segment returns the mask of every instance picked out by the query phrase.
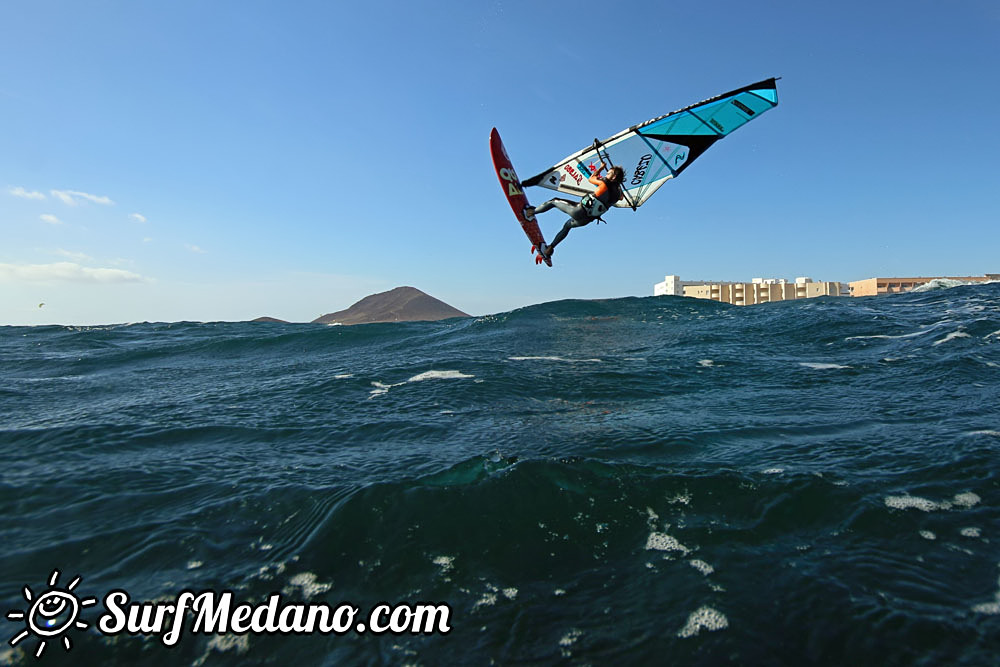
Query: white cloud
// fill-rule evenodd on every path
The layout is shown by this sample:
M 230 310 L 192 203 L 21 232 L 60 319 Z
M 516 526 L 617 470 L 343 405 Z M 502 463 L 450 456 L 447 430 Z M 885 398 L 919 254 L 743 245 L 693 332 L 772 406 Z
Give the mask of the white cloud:
M 50 264 L 30 265 L 20 265 L 0 263 L 0 282 L 44 282 L 61 281 L 109 284 L 107 283 L 144 282 L 145 278 L 138 274 L 120 269 L 98 268 L 87 268 L 71 262 L 59 262 Z
M 147 222 L 147 218 L 139 213 L 133 213 L 129 215 L 129 218 L 136 222 L 143 223 Z
M 27 199 L 44 200 L 46 196 L 42 193 L 37 191 L 27 191 L 22 187 L 11 187 L 7 190 L 11 195 Z
M 205 254 L 208 252 L 196 245 L 188 244 L 186 246 L 188 250 L 194 253 L 201 254 Z
M 54 196 L 58 198 L 66 204 L 72 206 L 77 204 L 73 199 L 72 196 L 67 193 L 60 191 L 52 190 L 51 192 Z
M 145 237 L 142 239 L 142 243 L 149 243 L 153 241 L 153 238 L 151 237 Z
M 62 224 L 62 221 L 58 219 L 55 215 L 49 214 L 43 214 L 39 216 L 42 221 L 50 224 L 57 225 Z
M 106 196 L 100 196 L 78 191 L 74 191 L 50 190 L 51 194 L 66 204 L 71 206 L 75 206 L 79 203 L 78 199 L 88 200 L 94 203 L 105 205 L 113 205 L 114 203 L 111 199 Z
M 83 253 L 77 252 L 73 252 L 60 248 L 53 251 L 58 255 L 80 262 L 86 262 L 93 261 L 93 258 Z

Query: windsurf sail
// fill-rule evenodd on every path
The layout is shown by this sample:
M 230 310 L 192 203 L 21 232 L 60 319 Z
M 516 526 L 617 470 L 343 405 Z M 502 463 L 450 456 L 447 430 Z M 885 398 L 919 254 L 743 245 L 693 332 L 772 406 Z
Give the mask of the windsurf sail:
M 623 187 L 624 197 L 615 204 L 619 207 L 637 207 L 643 204 L 659 187 L 682 172 L 714 143 L 777 105 L 776 78 L 772 78 L 731 91 L 628 128 L 603 141 L 599 141 L 571 155 L 547 170 L 522 182 L 524 186 L 542 186 L 580 197 L 597 189 L 587 179 L 604 162 L 622 167 L 625 172 Z

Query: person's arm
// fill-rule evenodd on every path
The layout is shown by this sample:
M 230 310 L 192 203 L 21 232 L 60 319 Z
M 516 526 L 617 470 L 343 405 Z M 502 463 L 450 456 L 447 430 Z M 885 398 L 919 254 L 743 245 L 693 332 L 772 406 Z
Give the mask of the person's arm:
M 588 178 L 589 182 L 597 186 L 597 190 L 595 191 L 594 195 L 598 197 L 602 196 L 607 190 L 607 185 L 600 177 L 601 172 L 604 170 L 605 166 L 602 162 L 602 165 Z

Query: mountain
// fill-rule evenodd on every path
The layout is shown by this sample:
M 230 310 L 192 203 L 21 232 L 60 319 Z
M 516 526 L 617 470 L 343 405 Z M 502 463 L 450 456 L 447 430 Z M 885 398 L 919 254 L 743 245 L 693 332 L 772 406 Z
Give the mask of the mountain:
M 368 296 L 355 303 L 347 309 L 327 314 L 315 319 L 313 323 L 331 324 L 336 323 L 344 325 L 383 322 L 420 321 L 438 320 L 456 317 L 469 317 L 469 315 L 413 287 L 406 286 L 395 288 L 389 291 Z
M 259 317 L 250 321 L 253 322 L 278 323 L 288 323 L 287 321 L 271 317 L 263 316 L 265 317 Z

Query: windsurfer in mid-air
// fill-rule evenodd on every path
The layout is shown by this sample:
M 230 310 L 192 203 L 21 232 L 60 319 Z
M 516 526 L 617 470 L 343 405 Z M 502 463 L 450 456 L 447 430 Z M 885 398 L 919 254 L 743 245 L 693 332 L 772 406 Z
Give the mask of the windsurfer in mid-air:
M 620 166 L 612 166 L 605 177 L 599 176 L 606 166 L 602 164 L 589 178 L 589 182 L 597 186 L 596 191 L 583 197 L 580 203 L 561 198 L 553 198 L 536 207 L 526 207 L 524 216 L 530 220 L 534 220 L 534 215 L 556 208 L 571 216 L 550 244 L 542 244 L 538 251 L 546 257 L 551 257 L 555 247 L 566 237 L 571 229 L 584 226 L 597 219 L 613 206 L 622 196 L 622 184 L 624 173 Z

